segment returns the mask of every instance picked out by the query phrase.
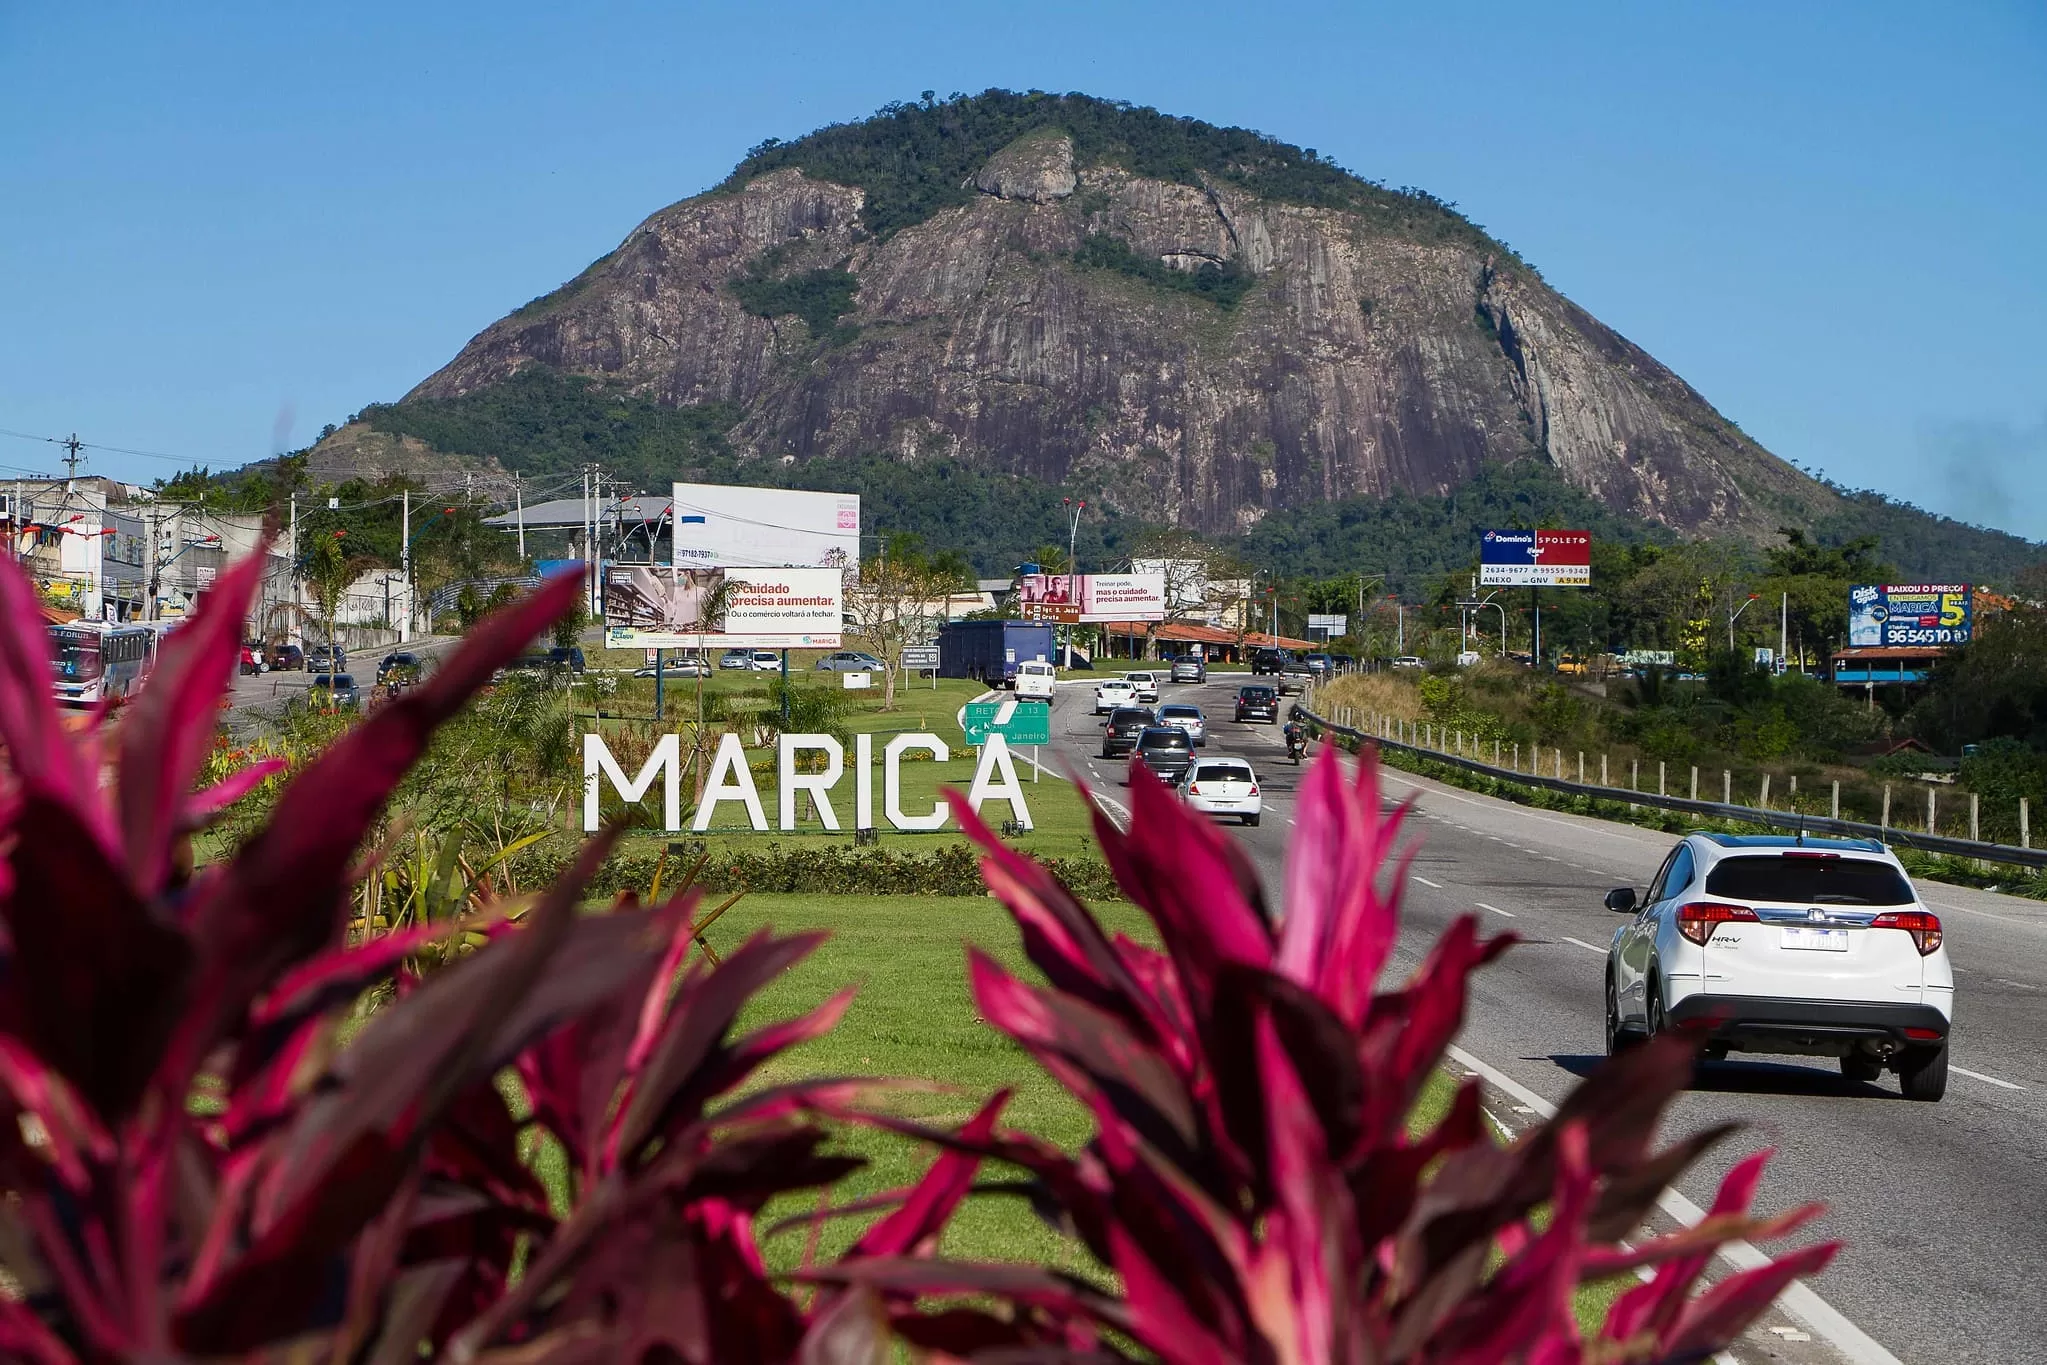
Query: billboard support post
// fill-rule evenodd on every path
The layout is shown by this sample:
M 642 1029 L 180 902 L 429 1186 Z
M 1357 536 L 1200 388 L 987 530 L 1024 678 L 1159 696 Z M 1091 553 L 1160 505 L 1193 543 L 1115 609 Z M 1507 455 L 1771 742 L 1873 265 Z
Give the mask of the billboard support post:
M 655 649 L 655 685 L 654 718 L 658 721 L 663 719 L 664 707 L 664 666 L 665 650 Z

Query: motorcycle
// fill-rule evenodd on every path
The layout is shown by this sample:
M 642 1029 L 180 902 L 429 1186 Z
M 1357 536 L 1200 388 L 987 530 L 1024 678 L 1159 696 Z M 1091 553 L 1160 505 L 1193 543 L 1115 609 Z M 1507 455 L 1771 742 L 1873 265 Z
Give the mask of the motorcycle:
M 1290 760 L 1297 765 L 1301 762 L 1306 750 L 1306 737 L 1304 732 L 1297 729 L 1289 730 L 1286 739 L 1287 754 Z

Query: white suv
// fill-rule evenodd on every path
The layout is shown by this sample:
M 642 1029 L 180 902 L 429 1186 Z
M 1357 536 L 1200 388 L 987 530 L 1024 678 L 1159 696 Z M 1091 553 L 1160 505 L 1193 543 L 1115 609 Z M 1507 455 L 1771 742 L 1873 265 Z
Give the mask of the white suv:
M 1157 703 L 1159 699 L 1159 680 L 1157 674 L 1149 671 L 1135 671 L 1124 674 L 1124 679 L 1135 691 L 1139 703 L 1148 705 Z
M 1606 906 L 1634 918 L 1615 933 L 1608 952 L 1605 995 L 1607 1049 L 1614 1052 L 1649 1034 L 1672 1030 L 1701 1035 L 1704 1057 L 1717 1060 L 1731 1051 L 1835 1057 L 1848 1078 L 1871 1082 L 1887 1068 L 1899 1075 L 1905 1097 L 1935 1102 L 1945 1093 L 1954 987 L 1940 920 L 1923 906 L 1897 858 L 1876 841 L 1693 833 L 1674 847 L 1639 903 L 1632 887 L 1608 892 Z

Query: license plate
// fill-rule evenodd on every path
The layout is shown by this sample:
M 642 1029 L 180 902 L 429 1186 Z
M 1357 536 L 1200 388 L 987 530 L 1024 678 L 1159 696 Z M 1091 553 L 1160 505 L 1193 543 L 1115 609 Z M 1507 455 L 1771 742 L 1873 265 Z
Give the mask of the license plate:
M 1848 946 L 1848 930 L 1841 928 L 1813 928 L 1801 927 L 1782 927 L 1782 948 L 1790 949 L 1846 952 Z

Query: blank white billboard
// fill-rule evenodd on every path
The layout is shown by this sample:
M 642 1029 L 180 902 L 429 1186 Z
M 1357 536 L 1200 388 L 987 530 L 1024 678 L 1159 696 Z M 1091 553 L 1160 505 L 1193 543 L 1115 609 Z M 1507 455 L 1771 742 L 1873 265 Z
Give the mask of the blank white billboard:
M 678 483 L 673 486 L 673 530 L 674 564 L 681 569 L 737 567 L 858 567 L 860 559 L 860 500 L 856 494 L 717 485 Z

